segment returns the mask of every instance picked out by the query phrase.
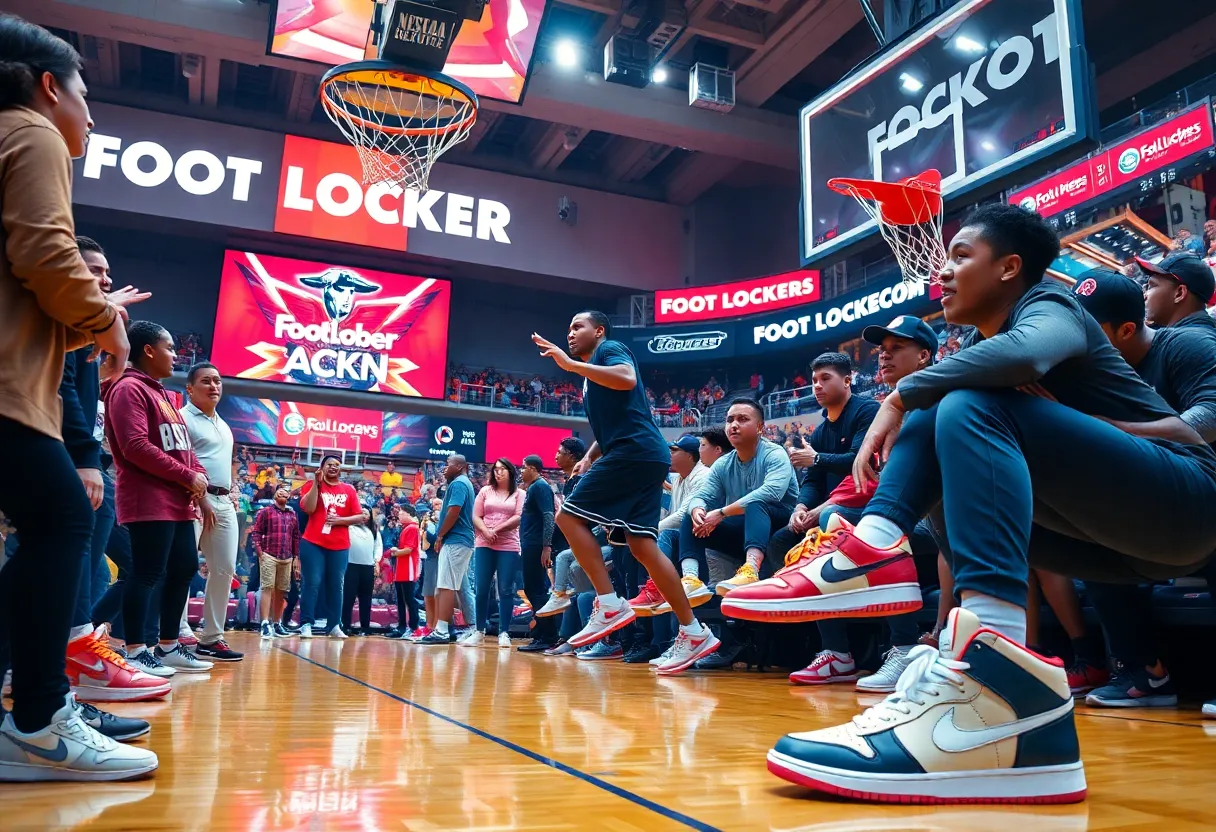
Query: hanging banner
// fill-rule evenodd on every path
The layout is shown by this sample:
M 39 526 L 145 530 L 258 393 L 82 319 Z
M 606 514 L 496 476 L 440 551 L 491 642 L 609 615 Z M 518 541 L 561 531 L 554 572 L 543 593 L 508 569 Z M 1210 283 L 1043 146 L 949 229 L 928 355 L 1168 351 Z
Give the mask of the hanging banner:
M 655 323 L 673 323 L 734 318 L 812 302 L 819 299 L 821 290 L 818 270 L 790 272 L 742 281 L 674 290 L 660 290 L 655 292 Z

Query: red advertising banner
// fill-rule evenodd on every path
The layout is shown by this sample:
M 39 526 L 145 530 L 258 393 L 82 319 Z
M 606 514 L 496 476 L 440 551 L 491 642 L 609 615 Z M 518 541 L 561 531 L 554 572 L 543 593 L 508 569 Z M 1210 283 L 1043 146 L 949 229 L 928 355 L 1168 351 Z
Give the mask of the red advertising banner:
M 293 402 L 283 402 L 279 413 L 276 444 L 280 446 L 306 448 L 310 446 L 319 449 L 330 448 L 376 454 L 381 453 L 384 412 Z
M 683 289 L 656 291 L 655 323 L 675 323 L 733 318 L 802 304 L 818 300 L 821 292 L 818 270 L 806 270 L 785 273 L 743 281 Z
M 1010 194 L 1009 201 L 1048 216 L 1063 212 L 1201 151 L 1211 148 L 1216 143 L 1210 106 L 1206 103 L 1125 139 L 1035 184 Z
M 524 457 L 533 453 L 541 456 L 546 468 L 556 468 L 554 456 L 562 440 L 572 436 L 572 431 L 564 428 L 533 426 L 492 421 L 487 423 L 485 449 L 485 458 L 488 463 L 503 457 L 508 458 L 517 465 L 521 465 Z
M 447 281 L 229 250 L 225 254 L 211 359 L 225 376 L 439 399 L 443 397 L 451 286 Z

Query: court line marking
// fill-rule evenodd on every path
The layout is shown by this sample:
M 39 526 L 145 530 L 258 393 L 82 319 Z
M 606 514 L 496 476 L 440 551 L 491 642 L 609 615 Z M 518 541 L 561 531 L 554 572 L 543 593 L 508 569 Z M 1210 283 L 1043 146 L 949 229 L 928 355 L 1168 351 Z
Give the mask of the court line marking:
M 707 824 L 615 785 L 602 779 L 539 753 L 455 719 L 418 703 L 378 687 L 366 681 L 298 653 L 280 645 L 278 649 L 297 658 L 429 715 L 435 717 L 541 764 L 559 771 L 700 832 L 723 832 L 718 828 Z
M 1190 727 L 1203 729 L 1211 726 L 1206 726 L 1200 722 L 1182 722 L 1166 720 L 1152 719 L 1134 716 L 1125 716 L 1114 713 L 1100 713 L 1075 711 L 1076 716 L 1082 716 L 1103 719 L 1110 719 L 1120 721 L 1128 721 L 1182 727 Z

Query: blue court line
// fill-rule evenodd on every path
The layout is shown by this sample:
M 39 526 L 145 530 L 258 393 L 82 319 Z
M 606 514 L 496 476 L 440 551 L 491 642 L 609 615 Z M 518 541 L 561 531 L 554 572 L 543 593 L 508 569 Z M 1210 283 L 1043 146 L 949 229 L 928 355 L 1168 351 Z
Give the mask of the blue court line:
M 700 832 L 723 832 L 717 828 L 619 787 L 594 775 L 589 774 L 512 742 L 469 725 L 410 700 L 283 647 L 277 648 L 306 662 L 418 710 L 531 759 L 545 766 L 555 769 Z

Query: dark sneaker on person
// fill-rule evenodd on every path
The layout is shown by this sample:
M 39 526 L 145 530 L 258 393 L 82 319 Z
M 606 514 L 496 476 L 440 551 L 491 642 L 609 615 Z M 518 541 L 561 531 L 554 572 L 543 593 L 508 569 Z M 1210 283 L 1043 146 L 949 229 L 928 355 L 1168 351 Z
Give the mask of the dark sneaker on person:
M 722 646 L 714 653 L 697 661 L 693 666 L 694 669 L 703 671 L 714 670 L 728 670 L 732 668 L 736 660 L 746 648 L 747 644 L 737 643 L 730 646 Z
M 177 671 L 173 668 L 165 665 L 156 654 L 154 650 L 146 648 L 128 657 L 128 662 L 140 671 L 157 677 L 166 678 L 173 677 Z
M 260 636 L 262 640 L 271 640 L 275 638 L 275 634 L 273 629 L 269 622 L 262 622 L 260 626 Z
M 651 643 L 637 645 L 630 651 L 624 655 L 623 661 L 626 663 L 647 663 L 652 659 L 659 657 L 663 651 L 658 647 Z
M 195 651 L 197 655 L 209 661 L 228 662 L 239 662 L 244 658 L 244 654 L 231 649 L 222 637 L 213 642 L 206 644 L 200 642 Z
M 555 642 L 548 640 L 534 638 L 527 644 L 522 645 L 516 648 L 519 652 L 531 653 L 538 652 L 543 652 L 552 648 L 555 646 Z
M 148 734 L 150 730 L 150 724 L 144 720 L 120 717 L 100 710 L 88 703 L 78 702 L 79 715 L 85 724 L 114 741 L 127 742 Z
M 1075 698 L 1079 698 L 1100 687 L 1107 685 L 1111 678 L 1110 673 L 1103 667 L 1092 664 L 1082 658 L 1078 658 L 1066 670 L 1071 692 Z
M 1117 661 L 1115 672 L 1109 684 L 1095 689 L 1085 697 L 1085 704 L 1097 707 L 1176 707 L 1178 700 L 1170 675 L 1159 660 L 1153 667 L 1140 667 L 1130 668 Z
M 435 630 L 415 642 L 422 645 L 446 645 L 455 644 L 456 640 L 455 633 L 450 631 L 446 634 L 442 634 Z
M 273 631 L 276 638 L 287 638 L 297 634 L 299 632 L 290 630 L 281 623 L 275 623 L 273 626 Z

